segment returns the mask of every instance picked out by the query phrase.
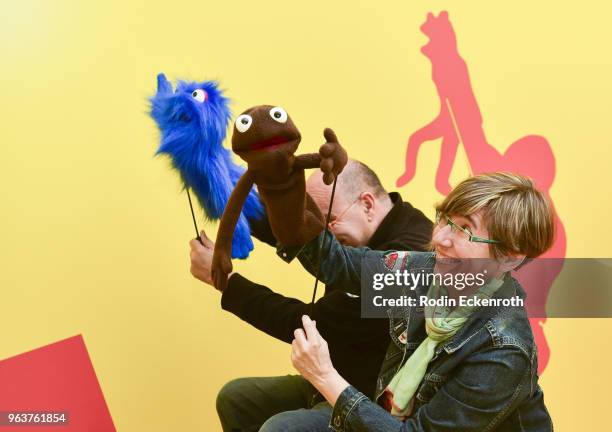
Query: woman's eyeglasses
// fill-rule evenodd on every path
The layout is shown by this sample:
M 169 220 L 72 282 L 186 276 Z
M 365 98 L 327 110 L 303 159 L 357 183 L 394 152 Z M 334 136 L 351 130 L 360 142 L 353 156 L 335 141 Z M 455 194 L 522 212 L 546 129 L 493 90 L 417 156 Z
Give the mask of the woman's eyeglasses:
M 436 212 L 436 223 L 441 226 L 445 224 L 449 225 L 451 229 L 451 232 L 461 232 L 465 237 L 467 241 L 474 242 L 493 244 L 498 244 L 502 242 L 496 240 L 488 239 L 472 235 L 472 234 L 469 230 L 458 225 L 454 222 L 452 220 L 450 217 L 439 212 Z

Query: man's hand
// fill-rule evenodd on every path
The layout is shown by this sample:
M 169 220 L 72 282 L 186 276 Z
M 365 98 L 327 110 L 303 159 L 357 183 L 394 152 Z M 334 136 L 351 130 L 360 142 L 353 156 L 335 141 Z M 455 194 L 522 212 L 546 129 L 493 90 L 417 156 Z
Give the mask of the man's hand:
M 202 243 L 197 239 L 193 239 L 189 243 L 191 250 L 190 254 L 191 264 L 190 273 L 196 278 L 209 285 L 213 286 L 211 271 L 214 248 L 214 243 L 207 237 L 205 232 L 202 229 L 200 236 Z

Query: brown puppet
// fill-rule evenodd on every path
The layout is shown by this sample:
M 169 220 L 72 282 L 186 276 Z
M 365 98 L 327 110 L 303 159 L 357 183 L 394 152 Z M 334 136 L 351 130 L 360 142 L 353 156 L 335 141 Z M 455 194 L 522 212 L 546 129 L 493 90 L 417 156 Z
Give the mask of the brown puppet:
M 240 157 L 248 163 L 248 168 L 237 183 L 230 197 L 222 217 L 217 235 L 212 266 L 212 277 L 217 289 L 223 290 L 227 283 L 227 276 L 232 271 L 231 250 L 233 232 L 245 200 L 254 183 L 256 183 L 260 197 L 264 204 L 272 231 L 278 241 L 285 246 L 295 246 L 304 244 L 315 238 L 324 229 L 324 219 L 319 209 L 305 190 L 305 169 L 314 168 L 322 168 L 325 184 L 331 184 L 336 176 L 342 171 L 348 160 L 346 152 L 338 142 L 334 132 L 328 128 L 323 132 L 327 143 L 322 145 L 318 153 L 295 155 L 301 139 L 300 133 L 284 109 L 268 105 L 262 105 L 249 108 L 236 119 L 232 137 L 232 149 Z

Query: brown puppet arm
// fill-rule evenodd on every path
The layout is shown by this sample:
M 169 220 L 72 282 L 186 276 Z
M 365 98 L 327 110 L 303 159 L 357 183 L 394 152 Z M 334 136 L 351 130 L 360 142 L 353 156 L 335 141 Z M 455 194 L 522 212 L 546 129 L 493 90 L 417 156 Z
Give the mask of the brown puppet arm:
M 346 152 L 339 143 L 334 131 L 330 128 L 324 129 L 324 136 L 327 142 L 320 147 L 319 154 L 313 153 L 300 155 L 295 157 L 294 167 L 300 169 L 320 168 L 324 174 L 324 182 L 328 185 L 332 183 L 335 177 L 342 171 L 348 160 Z
M 296 169 L 311 169 L 320 167 L 321 159 L 320 155 L 317 153 L 309 153 L 307 154 L 303 154 L 295 157 L 295 159 L 293 167 Z
M 232 270 L 231 254 L 233 234 L 245 201 L 253 185 L 253 179 L 248 169 L 238 181 L 229 199 L 221 219 L 216 239 L 212 265 L 212 278 L 217 290 L 223 291 L 227 284 L 227 277 Z

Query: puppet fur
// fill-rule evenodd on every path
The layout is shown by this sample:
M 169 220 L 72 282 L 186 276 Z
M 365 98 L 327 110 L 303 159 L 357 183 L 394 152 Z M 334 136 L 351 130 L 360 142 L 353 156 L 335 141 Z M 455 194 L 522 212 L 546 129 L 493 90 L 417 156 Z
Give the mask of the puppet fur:
M 214 81 L 192 82 L 178 81 L 175 91 L 163 73 L 157 76 L 157 92 L 150 100 L 150 114 L 157 124 L 161 133 L 161 142 L 156 154 L 165 154 L 171 157 L 173 168 L 178 171 L 185 186 L 192 189 L 204 211 L 205 216 L 210 220 L 220 219 L 233 189 L 245 170 L 232 161 L 231 152 L 222 146 L 231 116 L 229 101 Z M 251 188 L 235 229 L 232 244 L 232 258 L 246 258 L 254 247 L 250 234 L 249 221 L 261 219 L 264 214 L 263 207 L 255 190 Z

